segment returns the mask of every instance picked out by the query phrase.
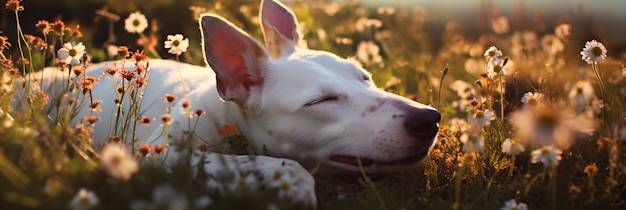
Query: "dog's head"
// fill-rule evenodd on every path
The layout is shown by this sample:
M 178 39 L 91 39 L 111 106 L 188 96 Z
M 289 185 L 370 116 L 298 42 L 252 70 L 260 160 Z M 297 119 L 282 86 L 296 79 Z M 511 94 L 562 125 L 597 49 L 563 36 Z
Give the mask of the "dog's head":
M 358 172 L 360 164 L 367 173 L 379 173 L 412 167 L 425 158 L 437 135 L 440 114 L 433 108 L 376 88 L 369 74 L 356 61 L 342 58 L 330 53 L 300 48 L 301 37 L 297 30 L 297 22 L 292 12 L 276 0 L 266 0 L 262 2 L 261 19 L 265 43 L 265 48 L 239 29 L 218 16 L 203 15 L 200 22 L 206 61 L 217 74 L 217 86 L 220 96 L 225 100 L 237 103 L 246 119 L 238 125 L 259 153 L 265 149 L 271 155 L 295 159 L 307 166 L 313 166 L 321 162 L 321 170 L 331 172 Z

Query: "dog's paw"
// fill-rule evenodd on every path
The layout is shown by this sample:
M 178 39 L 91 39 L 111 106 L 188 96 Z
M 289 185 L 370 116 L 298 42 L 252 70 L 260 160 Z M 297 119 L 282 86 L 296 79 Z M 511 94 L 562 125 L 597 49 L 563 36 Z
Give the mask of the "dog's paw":
M 277 158 L 265 156 L 229 155 L 211 153 L 206 155 L 202 164 L 204 174 L 207 178 L 205 179 L 207 187 L 210 191 L 215 191 L 223 193 L 232 193 L 242 189 L 254 191 L 259 191 L 264 190 L 268 192 L 278 192 L 278 197 L 291 200 L 297 206 L 302 209 L 315 209 L 317 204 L 315 192 L 315 181 L 312 175 L 297 162 L 289 159 Z

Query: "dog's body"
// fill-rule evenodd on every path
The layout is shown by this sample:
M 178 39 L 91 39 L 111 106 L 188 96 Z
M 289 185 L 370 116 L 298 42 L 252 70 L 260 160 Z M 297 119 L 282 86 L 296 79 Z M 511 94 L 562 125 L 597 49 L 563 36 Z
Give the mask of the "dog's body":
M 359 163 L 367 173 L 380 173 L 412 167 L 426 157 L 437 133 L 440 114 L 432 108 L 376 88 L 367 72 L 360 67 L 357 62 L 341 58 L 333 54 L 301 48 L 297 46 L 300 41 L 295 18 L 291 12 L 281 4 L 272 0 L 267 0 L 263 2 L 261 17 L 265 39 L 265 47 L 220 17 L 209 15 L 202 16 L 200 23 L 206 60 L 210 67 L 203 67 L 162 60 L 150 60 L 150 79 L 143 98 L 141 115 L 158 119 L 167 112 L 168 103 L 163 99 L 166 93 L 177 96 L 171 114 L 171 122 L 168 129 L 169 141 L 176 145 L 176 141 L 182 139 L 193 130 L 191 146 L 196 148 L 205 143 L 215 148 L 223 148 L 225 143 L 216 130 L 219 126 L 236 124 L 258 155 L 265 150 L 272 156 L 293 159 L 308 167 L 321 163 L 320 171 L 333 172 L 360 172 Z M 101 81 L 93 89 L 94 100 L 103 100 L 102 112 L 96 114 L 102 119 L 94 126 L 93 135 L 96 140 L 105 140 L 110 134 L 111 115 L 116 106 L 114 89 L 110 78 L 101 77 Z M 157 144 L 162 143 L 164 127 L 158 122 L 151 122 L 148 134 L 142 129 L 136 129 L 135 138 L 141 140 L 147 135 L 148 143 Z M 203 110 L 206 114 L 198 118 L 198 123 L 194 130 L 195 116 L 190 120 L 181 105 L 185 100 L 185 86 L 189 91 L 189 101 L 192 111 Z M 92 65 L 86 73 L 97 76 L 105 70 L 107 64 Z M 84 109 L 77 119 L 90 114 L 89 110 Z M 179 69 L 185 82 L 183 87 L 179 74 Z M 126 66 L 133 67 L 127 61 Z

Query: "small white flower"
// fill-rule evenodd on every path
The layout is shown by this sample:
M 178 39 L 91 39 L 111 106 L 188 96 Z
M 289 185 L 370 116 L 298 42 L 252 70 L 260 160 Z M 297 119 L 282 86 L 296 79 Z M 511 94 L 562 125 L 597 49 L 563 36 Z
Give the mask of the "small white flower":
M 189 206 L 189 202 L 186 196 L 176 190 L 169 184 L 165 184 L 157 187 L 152 194 L 152 202 L 154 206 L 161 207 L 158 209 L 172 210 L 187 209 Z
M 477 110 L 470 118 L 470 120 L 480 126 L 487 126 L 489 125 L 491 121 L 495 119 L 495 115 L 494 114 L 491 110 L 487 109 L 485 110 Z
M 99 200 L 97 196 L 91 191 L 90 191 L 83 188 L 79 190 L 79 191 L 72 199 L 69 205 L 70 209 L 77 210 L 84 210 L 93 209 L 94 206 L 98 205 Z
M 147 18 L 143 14 L 138 11 L 136 12 L 131 13 L 127 19 L 125 19 L 125 30 L 129 32 L 130 33 L 143 33 L 146 28 L 148 27 L 148 23 Z
M 380 49 L 374 42 L 370 41 L 364 41 L 360 43 L 359 43 L 357 51 L 357 57 L 367 65 L 377 64 L 381 64 L 383 62 L 382 58 L 379 53 Z
M 503 55 L 501 51 L 497 48 L 495 46 L 491 46 L 491 47 L 487 49 L 484 53 L 484 56 L 486 59 L 495 58 L 501 57 Z
M 461 80 L 457 80 L 450 84 L 450 88 L 455 91 L 456 91 L 457 95 L 462 99 L 470 99 L 479 97 L 477 92 L 470 83 Z
M 529 93 L 525 93 L 521 100 L 523 103 L 532 107 L 536 107 L 540 106 L 543 98 L 543 94 L 539 93 L 527 92 Z
M 510 30 L 509 23 L 507 18 L 503 16 L 498 16 L 500 17 L 493 18 L 491 21 L 491 26 L 493 31 L 497 34 L 505 34 L 509 32 Z
M 491 79 L 495 78 L 497 76 L 506 76 L 508 72 L 505 69 L 505 65 L 507 61 L 506 59 L 496 58 L 491 58 L 487 64 L 488 72 L 488 77 Z
M 248 173 L 248 174 L 244 176 L 240 176 L 237 184 L 238 184 L 239 188 L 246 188 L 251 190 L 255 190 L 258 188 L 258 184 L 257 177 L 252 173 Z
M 450 119 L 450 129 L 455 132 L 461 132 L 466 130 L 468 126 L 468 122 L 465 120 L 457 117 Z
M 164 43 L 166 49 L 169 49 L 168 53 L 177 55 L 181 55 L 182 53 L 187 51 L 187 49 L 189 46 L 189 40 L 186 38 L 181 34 L 177 34 L 175 35 L 169 35 L 168 34 L 167 39 Z
M 619 137 L 622 141 L 626 141 L 626 127 L 624 127 L 620 129 L 619 133 Z
M 376 29 L 381 27 L 383 22 L 377 19 L 370 19 L 363 17 L 361 17 L 356 21 L 355 25 L 354 25 L 356 30 L 360 32 L 363 32 L 370 29 Z
M 556 167 L 561 159 L 561 157 L 562 151 L 550 145 L 551 146 L 545 146 L 536 150 L 535 150 L 531 153 L 532 157 L 531 162 L 534 164 L 541 162 L 545 168 L 546 167 L 552 166 Z
M 298 187 L 297 181 L 297 177 L 293 177 L 290 171 L 277 170 L 274 175 L 268 184 L 270 188 L 278 190 L 278 196 L 282 198 L 295 198 L 295 195 L 300 194 Z
M 582 60 L 586 61 L 589 64 L 598 64 L 604 61 L 604 60 L 607 56 L 607 51 L 605 47 L 602 43 L 595 41 L 597 40 L 594 40 L 586 42 L 585 46 L 581 52 L 580 53 L 582 57 Z
M 592 101 L 592 100 L 595 96 L 594 89 L 590 81 L 578 81 L 570 90 L 568 96 L 571 102 L 575 105 L 577 113 L 581 113 Z
M 566 23 L 564 23 L 555 27 L 555 35 L 562 39 L 565 39 L 570 36 L 571 32 L 571 25 Z
M 544 51 L 553 56 L 565 50 L 565 46 L 563 43 L 557 36 L 553 35 L 545 35 L 541 40 L 541 44 Z
M 517 155 L 525 151 L 525 148 L 524 147 L 519 141 L 508 138 L 502 143 L 502 152 L 508 155 Z
M 523 203 L 517 203 L 515 199 L 511 199 L 505 202 L 505 206 L 500 209 L 501 210 L 526 210 L 528 209 L 527 204 Z
M 138 163 L 126 149 L 122 145 L 115 143 L 110 143 L 105 146 L 102 151 L 101 159 L 101 163 L 109 175 L 110 175 L 114 178 L 124 180 L 129 180 L 133 174 L 138 171 Z
M 83 56 L 85 52 L 85 47 L 82 42 L 79 43 L 75 45 L 69 42 L 64 44 L 62 48 L 57 51 L 57 56 L 58 56 L 60 60 L 67 64 L 72 65 L 80 64 L 80 61 Z
M 199 209 L 205 209 L 210 206 L 213 202 L 213 199 L 212 201 L 211 197 L 205 195 L 205 196 L 198 197 L 194 202 L 194 206 Z
M 471 134 L 471 132 L 464 132 L 460 138 L 460 141 L 463 142 L 463 149 L 465 154 L 476 152 L 481 154 L 484 150 L 484 136 L 480 134 L 476 135 Z

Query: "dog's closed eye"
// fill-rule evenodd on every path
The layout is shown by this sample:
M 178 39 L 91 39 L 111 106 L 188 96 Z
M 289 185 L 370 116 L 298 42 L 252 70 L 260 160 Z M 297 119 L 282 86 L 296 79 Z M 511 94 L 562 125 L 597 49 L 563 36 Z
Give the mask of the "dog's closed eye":
M 339 97 L 338 95 L 325 95 L 321 97 L 316 99 L 309 102 L 304 105 L 306 108 L 306 106 L 310 106 L 322 103 L 336 101 L 340 98 Z

